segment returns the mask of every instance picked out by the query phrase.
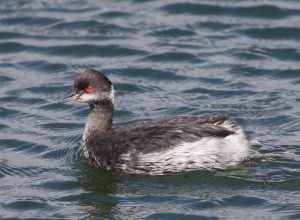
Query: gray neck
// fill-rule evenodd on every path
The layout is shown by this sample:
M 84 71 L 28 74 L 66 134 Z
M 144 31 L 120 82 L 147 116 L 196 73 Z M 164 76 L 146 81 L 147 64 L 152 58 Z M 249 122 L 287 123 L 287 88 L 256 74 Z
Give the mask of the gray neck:
M 111 134 L 112 130 L 113 105 L 111 101 L 107 101 L 107 102 L 96 103 L 90 104 L 90 111 L 85 127 L 83 137 L 83 141 L 85 142 L 92 141 L 93 138 L 99 138 L 107 136 Z

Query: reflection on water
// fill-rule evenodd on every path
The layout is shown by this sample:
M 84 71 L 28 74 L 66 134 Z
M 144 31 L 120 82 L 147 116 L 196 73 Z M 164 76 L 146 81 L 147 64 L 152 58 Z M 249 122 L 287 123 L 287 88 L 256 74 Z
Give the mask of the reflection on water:
M 62 1 L 19 0 L 0 2 L 0 157 L 0 219 L 148 219 L 300 219 L 299 199 L 300 173 L 299 143 L 300 139 L 299 44 L 300 35 L 299 22 L 300 3 L 296 1 L 193 1 L 110 1 L 72 0 Z M 80 158 L 79 151 L 81 135 L 88 110 L 86 106 L 77 106 L 62 101 L 69 91 L 77 72 L 85 68 L 95 68 L 103 71 L 111 78 L 115 86 L 117 98 L 115 117 L 116 124 L 125 126 L 128 121 L 147 118 L 155 118 L 180 114 L 201 115 L 229 113 L 259 142 L 253 147 L 253 157 L 239 166 L 223 171 L 206 172 L 202 171 L 163 177 L 151 177 L 116 175 L 90 167 Z

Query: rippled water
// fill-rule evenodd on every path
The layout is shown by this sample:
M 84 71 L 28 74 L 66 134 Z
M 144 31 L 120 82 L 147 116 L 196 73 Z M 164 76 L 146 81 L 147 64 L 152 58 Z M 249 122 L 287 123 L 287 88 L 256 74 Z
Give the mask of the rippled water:
M 195 219 L 300 219 L 300 131 L 300 27 L 300 2 L 295 0 L 251 1 L 166 1 L 55 0 L 51 1 L 25 0 L 1 1 L 0 10 L 0 211 L 1 219 Z M 88 107 L 62 103 L 62 98 L 67 95 L 77 71 L 85 68 L 95 68 L 106 73 L 114 81 L 117 97 L 115 123 L 121 124 L 132 120 L 185 114 L 198 115 L 229 113 L 260 143 L 252 147 L 263 155 L 264 160 L 251 160 L 246 165 L 225 171 L 205 172 L 201 171 L 177 176 L 151 177 L 116 176 L 87 166 L 77 155 Z

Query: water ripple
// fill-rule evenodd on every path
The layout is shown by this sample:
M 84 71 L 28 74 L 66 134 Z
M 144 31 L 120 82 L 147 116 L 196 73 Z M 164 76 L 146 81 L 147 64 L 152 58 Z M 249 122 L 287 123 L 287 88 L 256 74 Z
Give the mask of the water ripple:
M 300 36 L 300 29 L 296 27 L 265 27 L 261 28 L 248 28 L 240 30 L 241 33 L 246 35 L 252 38 L 262 39 L 279 40 L 299 40 Z
M 107 23 L 108 22 L 103 23 L 93 20 L 89 20 L 85 21 L 67 22 L 57 22 L 54 24 L 50 26 L 47 28 L 53 31 L 59 31 L 62 29 L 65 31 L 73 32 L 75 34 L 84 31 L 88 34 L 93 34 L 91 35 L 99 34 L 103 35 L 107 34 L 111 35 L 113 32 L 113 35 L 135 33 L 137 31 L 135 28 L 129 27 L 125 27 L 118 25 Z
M 107 70 L 107 72 L 111 72 L 115 74 L 118 74 L 124 76 L 136 78 L 136 77 L 152 79 L 153 80 L 168 80 L 171 78 L 174 80 L 182 80 L 186 79 L 186 77 L 178 75 L 170 71 L 161 70 L 157 69 L 143 68 L 125 68 L 123 69 L 111 69 Z
M 186 37 L 195 35 L 196 33 L 190 30 L 186 30 L 177 28 L 171 28 L 173 29 L 158 30 L 154 32 L 151 33 L 152 36 L 161 37 L 171 37 L 175 38 L 180 37 Z
M 17 17 L 12 17 L 4 18 L 0 19 L 0 24 L 5 25 L 9 25 L 7 26 L 14 25 L 30 25 L 28 24 L 39 26 L 50 25 L 50 24 L 58 22 L 59 20 L 54 18 L 44 17 L 25 17 L 19 16 Z
M 215 15 L 213 16 L 227 15 L 243 17 L 263 18 L 266 19 L 281 19 L 291 15 L 299 13 L 298 10 L 287 9 L 283 9 L 278 7 L 274 5 L 262 5 L 242 7 L 232 7 L 217 5 L 210 4 L 188 3 L 175 3 L 171 4 L 162 7 L 162 11 L 163 10 L 169 13 L 176 14 L 181 14 L 186 13 L 196 15 Z
M 144 61 L 157 62 L 163 62 L 161 61 L 168 62 L 196 62 L 201 62 L 201 59 L 197 58 L 198 57 L 194 55 L 189 53 L 181 52 L 167 52 L 163 53 L 146 56 L 145 58 L 143 58 Z

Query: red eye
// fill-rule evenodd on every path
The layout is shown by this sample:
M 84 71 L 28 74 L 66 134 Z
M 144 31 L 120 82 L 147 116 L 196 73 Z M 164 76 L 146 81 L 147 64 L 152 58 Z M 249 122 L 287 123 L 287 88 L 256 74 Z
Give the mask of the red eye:
M 85 93 L 89 93 L 93 92 L 93 90 L 92 86 L 88 85 L 90 86 L 85 87 L 84 90 Z

